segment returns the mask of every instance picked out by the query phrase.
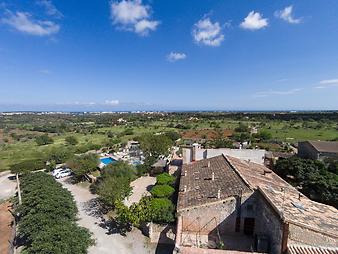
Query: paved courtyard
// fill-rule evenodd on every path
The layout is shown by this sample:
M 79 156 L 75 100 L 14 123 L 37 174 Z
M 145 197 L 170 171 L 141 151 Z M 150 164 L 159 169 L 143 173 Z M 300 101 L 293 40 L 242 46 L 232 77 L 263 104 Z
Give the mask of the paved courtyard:
M 135 180 L 131 183 L 131 187 L 133 188 L 132 194 L 124 201 L 124 204 L 129 207 L 134 203 L 138 203 L 143 196 L 147 196 L 150 195 L 150 192 L 149 192 L 152 186 L 154 186 L 156 182 L 156 178 L 155 177 L 147 176 L 143 176 Z

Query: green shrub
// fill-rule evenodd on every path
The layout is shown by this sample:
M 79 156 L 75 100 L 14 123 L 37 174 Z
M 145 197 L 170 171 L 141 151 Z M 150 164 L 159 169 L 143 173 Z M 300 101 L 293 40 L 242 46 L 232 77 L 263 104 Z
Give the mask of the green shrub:
M 168 185 L 156 185 L 152 188 L 151 193 L 154 197 L 163 198 L 168 198 L 172 196 L 175 191 L 176 190 L 172 187 Z
M 41 146 L 44 145 L 51 144 L 55 141 L 53 139 L 46 134 L 39 136 L 35 138 L 35 143 L 36 141 L 37 145 Z
M 150 200 L 151 219 L 152 221 L 158 223 L 169 223 L 174 221 L 174 210 L 175 208 L 171 200 L 164 198 L 154 198 Z
M 173 185 L 175 181 L 175 177 L 167 173 L 163 173 L 159 175 L 156 178 L 157 181 L 156 184 L 161 185 Z
M 78 141 L 76 137 L 74 136 L 67 136 L 65 139 L 66 143 L 69 145 L 74 145 L 78 144 Z

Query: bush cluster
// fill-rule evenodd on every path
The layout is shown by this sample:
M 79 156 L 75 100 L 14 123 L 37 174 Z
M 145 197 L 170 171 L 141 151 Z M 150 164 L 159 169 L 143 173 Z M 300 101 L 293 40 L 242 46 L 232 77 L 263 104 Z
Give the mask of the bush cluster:
M 76 218 L 77 210 L 76 205 L 70 192 L 62 187 L 62 185 L 54 180 L 53 177 L 42 172 L 25 174 L 21 179 L 22 195 L 22 204 L 18 206 L 16 211 L 19 215 L 18 222 L 18 237 L 25 247 L 25 253 L 52 253 L 56 254 L 73 253 L 87 253 L 87 249 L 93 242 L 90 234 L 87 229 L 80 227 L 76 224 Z

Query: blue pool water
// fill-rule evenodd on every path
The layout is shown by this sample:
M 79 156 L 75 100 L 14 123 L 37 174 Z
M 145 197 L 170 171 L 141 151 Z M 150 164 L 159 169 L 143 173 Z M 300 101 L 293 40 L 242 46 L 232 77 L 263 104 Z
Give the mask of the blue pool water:
M 117 161 L 109 157 L 106 158 L 101 158 L 100 160 L 103 164 L 107 165 L 115 162 Z

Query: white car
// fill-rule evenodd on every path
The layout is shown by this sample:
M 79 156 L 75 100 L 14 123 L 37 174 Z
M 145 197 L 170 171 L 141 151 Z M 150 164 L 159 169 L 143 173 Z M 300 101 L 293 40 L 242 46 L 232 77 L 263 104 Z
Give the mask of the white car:
M 57 168 L 52 171 L 52 176 L 54 176 L 54 177 L 60 172 L 66 169 L 64 168 Z
M 61 171 L 55 175 L 55 178 L 59 179 L 65 177 L 69 176 L 73 173 L 72 172 L 70 169 L 63 169 L 65 170 Z

